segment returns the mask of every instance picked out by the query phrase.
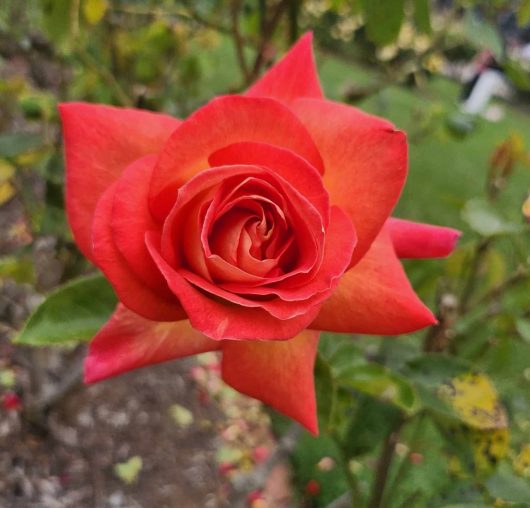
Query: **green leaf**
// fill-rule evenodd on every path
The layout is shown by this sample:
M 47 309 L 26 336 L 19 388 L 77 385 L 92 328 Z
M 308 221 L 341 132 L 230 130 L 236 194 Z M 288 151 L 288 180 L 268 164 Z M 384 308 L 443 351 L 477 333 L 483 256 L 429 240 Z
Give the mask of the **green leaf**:
M 517 12 L 517 21 L 519 26 L 522 27 L 529 23 L 530 23 L 530 0 L 523 0 L 521 3 Z
M 486 486 L 491 496 L 508 502 L 525 503 L 530 500 L 530 484 L 524 479 L 515 475 L 508 466 L 507 464 L 501 464 L 496 473 L 489 478 L 486 482 Z
M 44 18 L 44 25 L 47 33 L 52 40 L 57 43 L 64 43 L 72 31 L 72 22 L 78 16 L 74 16 L 72 10 L 77 3 L 70 0 L 41 0 L 41 5 Z
M 369 452 L 378 446 L 385 438 L 392 429 L 395 428 L 401 417 L 399 409 L 394 406 L 365 395 L 361 395 L 352 418 L 348 422 L 342 446 L 349 459 Z
M 38 148 L 42 145 L 42 139 L 39 134 L 31 133 L 12 133 L 8 134 L 0 135 L 0 156 L 5 157 L 14 157 L 30 151 L 36 150 Z
M 408 362 L 404 372 L 406 376 L 413 384 L 421 402 L 425 407 L 437 414 L 455 421 L 458 417 L 450 405 L 449 405 L 438 397 L 438 390 L 441 385 L 461 374 L 469 371 L 471 367 L 467 362 L 444 354 L 434 353 L 426 353 L 419 357 Z
M 418 30 L 429 35 L 432 31 L 430 19 L 430 9 L 429 0 L 413 0 L 414 6 L 414 22 Z
M 523 232 L 525 228 L 521 225 L 507 222 L 494 210 L 491 204 L 481 199 L 473 199 L 467 202 L 462 212 L 462 217 L 474 231 L 484 236 L 494 236 L 498 235 Z
M 435 388 L 447 381 L 461 374 L 469 371 L 471 367 L 469 363 L 462 360 L 445 354 L 435 353 L 425 353 L 407 363 L 406 374 L 408 378 L 429 388 Z
M 143 466 L 143 462 L 141 456 L 132 456 L 128 461 L 121 463 L 115 464 L 114 469 L 115 474 L 125 483 L 128 485 L 135 483 L 141 470 Z
M 79 278 L 72 281 L 52 292 L 30 317 L 22 331 L 13 341 L 18 344 L 42 346 L 89 340 L 108 319 L 116 306 L 117 300 L 111 287 L 104 277 L 98 274 Z
M 351 388 L 397 406 L 402 409 L 408 411 L 412 410 L 417 400 L 415 392 L 408 380 L 398 375 L 381 365 L 373 363 L 361 366 L 353 366 L 347 369 L 343 369 L 340 375 L 337 379 L 339 386 Z
M 528 73 L 524 67 L 517 61 L 508 59 L 504 64 L 503 69 L 507 76 L 517 89 L 524 91 L 530 91 L 530 77 Z
M 530 343 L 530 320 L 522 319 L 518 319 L 515 323 L 516 329 L 521 338 L 527 342 Z
M 405 0 L 361 0 L 361 4 L 363 8 L 365 17 L 368 38 L 376 44 L 381 46 L 393 43 L 399 34 L 404 17 L 404 6 Z
M 494 54 L 496 58 L 501 59 L 503 52 L 503 46 L 500 36 L 493 26 L 480 19 L 469 9 L 466 13 L 464 20 L 464 33 L 469 42 L 478 49 L 488 49 Z

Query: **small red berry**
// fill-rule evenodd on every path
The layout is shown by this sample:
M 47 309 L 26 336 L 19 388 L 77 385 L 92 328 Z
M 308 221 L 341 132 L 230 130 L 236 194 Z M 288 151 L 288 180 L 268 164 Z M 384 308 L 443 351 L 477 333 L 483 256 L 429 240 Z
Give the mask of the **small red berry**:
M 9 391 L 4 394 L 3 401 L 3 406 L 6 410 L 19 411 L 22 407 L 22 402 L 20 398 L 14 391 Z
M 320 485 L 316 480 L 312 479 L 306 484 L 305 490 L 308 495 L 312 496 L 316 496 L 320 493 L 321 489 Z

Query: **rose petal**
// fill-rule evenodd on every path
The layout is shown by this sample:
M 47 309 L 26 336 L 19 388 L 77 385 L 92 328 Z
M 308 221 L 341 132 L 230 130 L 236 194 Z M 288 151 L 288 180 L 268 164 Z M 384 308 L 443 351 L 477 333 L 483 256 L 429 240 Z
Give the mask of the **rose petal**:
M 306 330 L 290 340 L 281 342 L 229 341 L 223 342 L 222 376 L 224 381 L 235 389 L 245 394 L 258 399 L 271 406 L 280 412 L 296 420 L 314 434 L 318 435 L 318 426 L 313 371 L 319 336 L 318 332 Z
M 455 248 L 458 240 L 462 233 L 461 232 L 451 228 L 420 223 L 395 218 L 391 218 L 387 221 L 387 225 L 397 256 L 401 258 L 440 258 L 449 256 Z
M 148 320 L 130 311 L 122 305 L 118 305 L 116 310 L 109 320 L 92 340 L 89 347 L 88 355 L 85 361 L 84 376 L 86 383 L 91 383 L 138 368 L 196 354 L 219 349 L 220 343 L 207 338 L 202 334 L 193 329 L 187 320 L 175 322 L 158 322 Z
M 298 244 L 299 256 L 297 264 L 289 273 L 265 280 L 271 282 L 292 278 L 299 282 L 300 278 L 307 280 L 307 275 L 319 267 L 322 261 L 325 232 L 322 225 L 322 219 L 312 204 L 286 181 L 278 175 L 265 168 L 257 166 L 239 165 L 235 166 L 223 166 L 202 171 L 179 189 L 177 200 L 164 225 L 162 237 L 162 256 L 171 267 L 190 266 L 195 273 L 199 274 L 206 280 L 213 281 L 208 268 L 208 264 L 200 238 L 202 227 L 200 216 L 203 205 L 213 200 L 218 187 L 229 178 L 244 178 L 252 177 L 261 178 L 282 188 L 288 200 L 289 215 L 293 223 L 293 229 Z M 249 284 L 253 280 L 260 285 L 265 279 L 248 273 L 243 277 L 243 271 L 234 266 L 234 270 L 224 270 L 226 277 L 232 275 L 239 280 L 246 280 Z M 219 258 L 211 261 L 217 265 L 216 270 L 227 265 Z
M 302 331 L 317 316 L 319 306 L 310 307 L 305 314 L 291 319 L 282 320 L 275 318 L 263 309 L 257 308 L 250 308 L 223 302 L 215 297 L 209 297 L 186 280 L 164 260 L 160 253 L 160 239 L 156 233 L 147 233 L 146 238 L 146 243 L 156 263 L 166 278 L 168 285 L 181 302 L 190 320 L 192 326 L 214 340 L 230 339 L 239 340 L 251 339 L 256 340 L 285 340 L 293 337 Z
M 147 318 L 158 321 L 176 321 L 186 317 L 178 301 L 168 289 L 155 291 L 142 281 L 138 279 L 116 247 L 114 243 L 111 225 L 114 196 L 117 188 L 116 181 L 104 193 L 99 201 L 94 214 L 93 225 L 93 255 L 95 264 L 102 270 L 113 286 L 121 302 L 131 310 Z
M 322 98 L 323 96 L 316 68 L 312 45 L 313 33 L 306 33 L 299 40 L 280 61 L 272 67 L 257 81 L 252 85 L 246 93 L 247 96 L 262 97 L 271 97 L 288 104 L 297 98 L 306 97 Z
M 350 220 L 339 207 L 332 207 L 330 224 L 326 235 L 326 239 L 323 262 L 313 279 L 303 284 L 291 286 L 285 283 L 281 284 L 256 287 L 245 287 L 229 283 L 219 285 L 223 288 L 240 294 L 263 295 L 276 295 L 286 301 L 304 300 L 317 293 L 322 293 L 322 296 L 327 296 L 336 285 L 339 279 L 348 267 L 356 241 L 356 233 Z
M 162 229 L 152 217 L 148 208 L 148 194 L 149 184 L 153 168 L 156 161 L 156 156 L 152 155 L 140 158 L 126 168 L 117 182 L 114 194 L 111 223 L 114 244 L 126 261 L 129 267 L 135 275 L 153 289 L 167 292 L 167 284 L 151 257 L 145 245 L 145 232 L 151 230 Z
M 323 170 L 322 160 L 309 134 L 295 115 L 284 105 L 272 99 L 237 96 L 226 96 L 215 99 L 197 111 L 181 124 L 169 139 L 162 150 L 152 178 L 150 193 L 150 208 L 155 217 L 164 219 L 173 205 L 178 188 L 197 173 L 208 167 L 208 157 L 214 152 L 228 145 L 244 141 L 267 143 L 289 149 L 301 156 L 320 171 Z
M 64 103 L 59 106 L 62 122 L 66 161 L 66 204 L 69 220 L 76 242 L 85 256 L 92 260 L 91 236 L 92 220 L 96 205 L 101 195 L 120 175 L 127 165 L 136 159 L 145 155 L 158 152 L 171 133 L 181 122 L 175 118 L 147 111 L 81 103 Z
M 318 171 L 306 161 L 291 151 L 276 146 L 260 143 L 243 142 L 230 145 L 215 152 L 209 157 L 209 162 L 212 167 L 218 166 L 243 164 L 264 166 L 279 175 L 287 181 L 315 206 L 323 218 L 325 227 L 327 226 L 329 211 L 329 197 Z
M 365 256 L 359 263 L 344 274 L 332 296 L 324 303 L 316 320 L 311 324 L 311 328 L 343 333 L 394 335 L 412 332 L 436 323 L 434 315 L 420 300 L 413 290 L 401 265 L 395 254 L 388 232 L 384 229 L 374 242 Z
M 362 112 L 355 108 L 325 100 L 301 99 L 294 102 L 292 107 L 312 135 L 323 158 L 325 166 L 324 183 L 329 193 L 331 203 L 340 206 L 348 215 L 354 224 L 358 237 L 358 242 L 352 258 L 352 264 L 361 259 L 385 223 L 398 199 L 405 181 L 407 170 L 407 148 L 405 134 L 398 131 L 387 121 Z

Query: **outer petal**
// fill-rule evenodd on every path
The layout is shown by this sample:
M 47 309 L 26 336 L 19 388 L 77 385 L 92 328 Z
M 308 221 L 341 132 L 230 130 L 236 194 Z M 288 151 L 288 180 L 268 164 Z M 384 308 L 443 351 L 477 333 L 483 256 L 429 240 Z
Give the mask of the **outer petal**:
M 387 227 L 395 250 L 398 257 L 403 258 L 439 258 L 449 256 L 454 249 L 461 232 L 451 228 L 420 223 L 395 218 L 391 218 L 387 223 Z
M 246 93 L 247 96 L 258 96 L 271 97 L 288 104 L 298 98 L 305 97 L 322 98 L 323 95 L 316 68 L 312 45 L 313 33 L 305 33 L 282 59 L 266 72 L 264 76 L 251 86 Z
M 130 309 L 148 318 L 159 321 L 175 321 L 186 317 L 178 301 L 168 289 L 154 291 L 136 276 L 115 246 L 111 226 L 112 211 L 115 192 L 117 188 L 117 181 L 105 191 L 98 204 L 94 214 L 93 233 L 93 252 L 96 265 L 101 269 L 112 284 L 121 302 Z
M 158 152 L 171 133 L 181 122 L 173 117 L 141 110 L 129 109 L 83 103 L 64 103 L 59 106 L 62 121 L 66 160 L 66 203 L 69 221 L 77 243 L 84 254 L 92 260 L 91 237 L 92 219 L 97 202 L 105 190 L 118 178 L 125 167 L 136 159 L 144 155 Z
M 340 206 L 348 215 L 354 224 L 358 237 L 358 242 L 352 258 L 352 264 L 361 259 L 385 223 L 398 199 L 406 179 L 407 167 L 407 147 L 405 134 L 398 131 L 387 121 L 362 112 L 355 108 L 325 100 L 301 99 L 294 102 L 292 107 L 311 134 L 322 156 L 325 166 L 324 182 L 330 196 L 330 202 Z
M 284 105 L 272 99 L 266 98 L 252 98 L 240 96 L 226 96 L 215 99 L 189 117 L 171 136 L 161 152 L 159 160 L 153 174 L 150 192 L 150 209 L 157 218 L 164 218 L 173 205 L 178 188 L 196 174 L 209 166 L 208 157 L 214 152 L 226 146 L 244 141 L 249 142 L 267 143 L 291 150 L 305 159 L 322 173 L 323 169 L 322 159 L 311 137 L 298 118 Z
M 253 342 L 249 341 L 239 342 L 229 341 L 223 342 L 222 376 L 225 382 L 240 392 L 260 400 L 299 422 L 314 434 L 318 434 L 318 428 L 313 371 L 319 336 L 318 332 L 306 330 L 290 340 L 281 342 Z
M 168 289 L 165 280 L 152 259 L 145 245 L 145 232 L 161 228 L 153 219 L 148 209 L 148 190 L 153 167 L 156 161 L 156 154 L 140 158 L 127 167 L 116 184 L 116 189 L 114 193 L 111 221 L 111 229 L 115 246 L 122 255 L 130 268 L 138 278 L 149 286 L 163 294 Z
M 419 299 L 412 288 L 402 267 L 395 253 L 388 233 L 384 229 L 363 259 L 343 276 L 334 294 L 324 303 L 316 320 L 311 324 L 311 328 L 343 333 L 394 335 L 412 332 L 436 323 L 434 315 Z
M 251 338 L 255 340 L 284 340 L 292 338 L 303 330 L 317 315 L 320 305 L 316 305 L 308 309 L 305 314 L 283 320 L 275 318 L 261 308 L 250 308 L 232 304 L 215 297 L 209 297 L 189 282 L 177 271 L 170 267 L 160 254 L 160 240 L 157 235 L 148 233 L 146 237 L 146 243 L 155 261 L 165 277 L 171 289 L 181 302 L 191 322 L 192 326 L 214 340 L 230 339 L 235 340 L 245 340 Z
M 88 355 L 85 361 L 85 382 L 91 383 L 138 368 L 182 357 L 219 349 L 220 343 L 209 339 L 192 328 L 189 321 L 169 322 L 157 322 L 148 320 L 130 311 L 122 305 L 118 305 L 116 310 L 109 320 L 93 339 L 90 344 Z

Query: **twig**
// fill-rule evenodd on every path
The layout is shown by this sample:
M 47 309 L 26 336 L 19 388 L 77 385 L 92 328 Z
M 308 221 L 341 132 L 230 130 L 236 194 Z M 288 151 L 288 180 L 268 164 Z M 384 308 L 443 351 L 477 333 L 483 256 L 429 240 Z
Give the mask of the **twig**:
M 239 17 L 241 9 L 241 0 L 233 0 L 231 7 L 232 31 L 234 44 L 235 46 L 237 59 L 243 75 L 246 86 L 250 81 L 250 73 L 244 53 L 244 41 L 241 35 L 239 24 Z
M 527 267 L 520 265 L 511 275 L 501 282 L 494 287 L 489 291 L 480 297 L 475 303 L 475 305 L 478 305 L 489 302 L 489 301 L 494 299 L 501 295 L 504 291 L 516 285 L 521 282 L 530 277 L 530 273 Z
M 381 508 L 386 484 L 395 452 L 395 447 L 398 441 L 400 431 L 403 424 L 402 420 L 393 431 L 389 433 L 384 442 L 382 450 L 378 460 L 374 481 L 373 483 L 371 497 L 368 504 L 368 508 Z
M 439 300 L 438 305 L 439 309 L 437 313 L 438 324 L 429 328 L 426 334 L 424 342 L 424 352 L 442 352 L 449 348 L 451 339 L 455 336 L 454 328 L 458 315 L 458 300 L 452 293 L 444 293 Z
M 462 295 L 460 299 L 460 306 L 459 313 L 462 315 L 466 313 L 477 282 L 477 276 L 481 263 L 489 248 L 492 242 L 491 236 L 480 240 L 476 247 L 473 258 L 470 265 L 468 275 L 462 291 Z
M 263 30 L 254 65 L 250 74 L 250 81 L 255 80 L 259 75 L 262 67 L 265 62 L 265 55 L 267 47 L 274 32 L 281 18 L 289 3 L 289 0 L 281 0 L 277 5 L 269 20 L 263 24 Z
M 264 462 L 250 473 L 237 475 L 231 481 L 233 489 L 232 501 L 230 506 L 234 508 L 246 508 L 246 497 L 248 493 L 262 488 L 271 472 L 276 465 L 287 457 L 294 449 L 299 439 L 302 434 L 303 430 L 298 424 L 293 423 L 284 435 L 279 441 L 277 446 L 265 462 Z
M 127 106 L 129 107 L 133 105 L 133 101 L 126 92 L 125 92 L 120 84 L 109 70 L 98 63 L 84 48 L 78 47 L 75 53 L 84 65 L 93 69 L 107 84 L 113 91 L 116 98 L 122 106 Z

